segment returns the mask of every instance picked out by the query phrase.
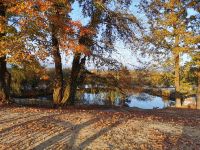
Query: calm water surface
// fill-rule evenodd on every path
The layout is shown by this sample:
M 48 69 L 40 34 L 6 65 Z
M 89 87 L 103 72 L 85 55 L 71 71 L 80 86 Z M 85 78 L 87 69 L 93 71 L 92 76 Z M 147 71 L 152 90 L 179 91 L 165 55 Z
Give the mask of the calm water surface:
M 126 98 L 126 103 L 128 106 L 129 107 L 136 107 L 144 109 L 151 109 L 156 108 L 161 109 L 174 105 L 174 102 L 170 100 L 165 99 L 161 97 L 155 96 L 149 95 L 151 94 L 143 93 L 135 93 L 127 97 Z M 105 100 L 107 97 L 108 96 L 107 93 L 99 93 L 97 94 L 85 93 L 81 96 L 81 100 L 83 100 L 84 104 L 88 104 L 88 105 L 92 104 L 105 105 Z M 115 95 L 114 101 L 114 105 L 120 105 L 120 96 Z

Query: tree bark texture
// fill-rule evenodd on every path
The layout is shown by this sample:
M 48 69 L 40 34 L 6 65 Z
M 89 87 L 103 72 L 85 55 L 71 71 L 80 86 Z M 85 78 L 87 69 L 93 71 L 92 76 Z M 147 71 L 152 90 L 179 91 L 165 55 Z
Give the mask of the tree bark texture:
M 56 29 L 55 25 L 52 24 L 51 26 L 52 30 L 52 54 L 54 59 L 55 65 L 55 78 L 54 83 L 53 96 L 53 100 L 55 104 L 59 104 L 62 100 L 63 94 L 63 80 L 62 63 L 61 56 L 60 52 L 58 39 L 56 35 Z
M 10 94 L 10 88 L 11 76 L 7 69 L 6 55 L 5 55 L 1 57 L 0 58 L 0 101 L 4 101 L 4 102 L 9 100 Z M 6 14 L 6 8 L 3 3 L 2 1 L 0 4 L 0 17 L 5 18 Z M 1 38 L 6 35 L 5 31 L 4 33 L 0 33 L 0 38 Z M 5 20 L 1 21 L 1 23 L 3 27 L 6 22 L 5 21 Z

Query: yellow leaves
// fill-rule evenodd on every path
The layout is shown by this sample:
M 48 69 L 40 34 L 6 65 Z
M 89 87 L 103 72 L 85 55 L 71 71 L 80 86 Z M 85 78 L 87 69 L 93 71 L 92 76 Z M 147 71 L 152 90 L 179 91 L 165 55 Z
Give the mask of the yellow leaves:
M 172 25 L 172 26 L 177 24 L 178 20 L 178 16 L 174 13 L 168 13 L 170 14 L 166 14 L 165 17 L 166 18 L 164 23 L 167 25 Z
M 190 37 L 186 37 L 184 40 L 185 43 L 190 44 L 194 42 L 194 39 Z
M 177 47 L 172 48 L 172 51 L 175 53 L 186 52 L 190 50 L 190 48 L 188 47 L 181 47 L 177 46 Z
M 4 49 L 6 48 L 1 45 L 2 43 L 0 41 L 0 46 L 1 44 L 0 49 L 1 47 L 0 53 L 0 57 L 4 56 L 5 54 L 9 54 L 10 52 L 10 50 L 8 49 Z
M 30 3 L 29 5 L 30 2 L 17 2 L 16 1 L 15 6 L 9 8 L 8 11 L 9 12 L 15 14 L 19 14 L 23 12 L 24 13 L 26 13 L 29 8 Z
M 38 13 L 36 8 L 38 8 L 42 11 L 44 12 L 48 10 L 51 6 L 53 4 L 49 1 L 43 1 L 39 0 L 33 1 L 32 0 L 20 2 L 15 0 L 14 2 L 13 0 L 13 4 L 11 8 L 10 6 L 7 11 L 12 14 L 16 14 L 19 15 L 24 14 L 30 16 L 34 16 L 38 14 L 36 13 Z
M 165 1 L 162 3 L 163 5 L 154 4 L 154 8 L 153 6 L 152 9 L 157 7 L 155 6 L 159 6 L 160 10 L 157 17 L 156 15 L 155 24 L 153 21 L 152 23 L 154 26 L 153 36 L 152 40 L 154 42 L 153 40 L 156 40 L 155 43 L 166 43 L 166 48 L 172 51 L 173 52 L 188 52 L 192 50 L 197 47 L 197 43 L 199 43 L 200 41 L 200 36 L 194 36 L 195 33 L 192 30 L 188 29 L 190 30 L 187 29 L 188 25 L 185 20 L 186 16 L 185 17 L 186 9 L 184 5 L 184 3 L 179 0 L 170 0 L 167 2 Z M 150 39 L 144 39 L 148 41 Z
M 192 89 L 192 87 L 191 83 L 185 82 L 182 80 L 181 81 L 181 85 L 180 92 L 183 93 L 190 93 Z
M 5 29 L 5 27 L 1 25 L 0 26 L 0 33 L 4 33 Z
M 99 9 L 106 10 L 106 8 L 102 2 L 97 0 L 95 0 L 94 5 L 95 3 L 95 6 Z
M 161 80 L 161 75 L 160 74 L 156 74 L 156 73 L 151 76 L 151 81 L 152 85 L 159 85 L 159 84 Z
M 197 1 L 192 1 L 187 5 L 191 7 L 192 7 L 196 5 L 197 5 Z
M 17 51 L 19 52 L 15 52 L 13 56 L 12 54 L 11 58 L 9 54 L 6 60 L 8 63 L 12 64 L 16 64 L 21 65 L 23 61 L 24 60 L 29 61 L 27 59 L 27 55 L 22 51 Z
M 165 29 L 161 29 L 163 30 L 155 30 L 154 32 L 154 36 L 156 36 L 158 38 L 163 38 L 168 37 L 172 35 L 172 33 Z
M 39 59 L 44 61 L 44 59 L 45 61 L 47 57 L 51 55 L 49 53 L 43 46 L 39 46 L 39 50 L 37 52 L 36 51 L 34 55 L 39 58 Z
M 200 43 L 200 35 L 194 37 L 195 41 L 195 43 Z
M 183 35 L 187 33 L 186 30 L 186 26 L 184 25 L 183 25 L 179 26 L 179 27 L 174 29 L 175 36 L 176 35 Z
M 165 3 L 165 7 L 168 9 L 174 9 L 175 6 L 180 6 L 181 3 L 180 0 L 171 0 L 167 3 Z
M 200 43 L 200 35 L 196 36 L 187 36 L 184 38 L 184 42 L 189 45 L 190 44 L 195 44 Z
M 29 53 L 26 51 L 29 51 L 25 48 L 23 40 L 21 37 L 16 35 L 17 36 L 7 36 L 3 38 L 0 39 L 0 56 L 4 56 L 7 55 L 7 59 L 6 61 L 12 64 L 22 64 L 20 63 L 24 60 L 28 61 L 29 59 Z

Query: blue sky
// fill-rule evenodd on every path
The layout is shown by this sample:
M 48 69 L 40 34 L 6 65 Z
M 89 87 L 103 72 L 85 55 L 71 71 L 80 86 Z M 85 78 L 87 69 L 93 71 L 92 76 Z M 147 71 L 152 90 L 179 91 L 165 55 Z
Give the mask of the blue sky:
M 122 41 L 117 41 L 115 46 L 117 50 L 117 53 L 115 53 L 111 56 L 116 59 L 121 63 L 129 67 L 129 68 L 133 68 L 133 66 L 140 66 L 140 65 L 137 61 L 137 59 L 133 53 L 131 52 L 134 51 L 130 49 L 124 45 Z M 75 2 L 72 7 L 73 9 L 71 13 L 70 12 L 70 17 L 75 21 L 82 21 L 80 22 L 84 25 L 88 24 L 89 18 L 84 18 L 84 16 L 83 16 L 80 8 L 77 2 Z M 140 0 L 133 0 L 133 2 L 131 6 L 130 5 L 129 13 L 131 13 L 135 15 L 138 19 L 142 19 L 145 20 L 145 16 L 144 13 L 140 12 L 140 10 L 134 5 L 138 5 Z M 72 55 L 69 55 L 67 58 L 64 54 L 62 55 L 63 59 L 63 66 L 66 67 L 70 67 L 72 63 L 73 57 Z M 197 13 L 192 9 L 188 9 L 188 13 L 189 15 L 193 15 Z M 187 55 L 185 55 L 181 58 L 183 58 L 184 62 L 189 59 Z M 53 67 L 54 65 L 52 64 L 50 65 L 47 66 Z M 93 65 L 90 65 L 90 68 L 93 69 Z M 148 61 L 148 58 L 144 59 L 144 60 Z
M 115 47 L 116 45 L 117 53 L 114 53 L 112 57 L 116 59 L 121 63 L 131 68 L 131 67 L 137 63 L 137 61 L 136 59 L 129 48 L 124 45 L 122 41 L 117 41 Z M 80 8 L 77 2 L 75 2 L 72 7 L 73 9 L 71 13 L 70 12 L 70 17 L 75 21 L 81 21 L 82 24 L 85 25 L 88 23 L 89 19 L 90 18 L 84 18 L 84 16 L 83 16 Z M 142 13 L 138 13 L 139 10 L 134 6 L 139 4 L 139 0 L 134 0 L 134 1 L 130 7 L 130 13 L 137 14 L 136 16 L 141 17 L 143 16 Z M 71 55 L 67 57 L 63 54 L 62 56 L 63 58 L 63 63 L 64 67 L 70 67 L 73 59 L 73 56 Z M 93 65 L 90 65 L 91 70 L 93 67 Z M 51 64 L 50 67 L 52 67 L 55 65 Z

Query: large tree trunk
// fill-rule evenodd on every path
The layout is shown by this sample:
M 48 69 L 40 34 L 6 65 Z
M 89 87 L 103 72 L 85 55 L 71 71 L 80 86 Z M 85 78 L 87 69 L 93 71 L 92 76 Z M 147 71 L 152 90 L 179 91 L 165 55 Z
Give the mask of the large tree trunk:
M 176 103 L 176 107 L 181 107 L 181 103 L 180 92 L 180 63 L 179 65 L 180 61 L 180 57 L 178 51 L 175 55 L 175 93 Z
M 78 81 L 81 69 L 83 69 L 83 68 L 85 64 L 85 59 L 86 59 L 85 57 L 81 59 L 81 53 L 76 53 L 74 56 L 72 67 L 70 80 L 70 84 L 69 95 L 68 101 L 70 105 L 74 105 L 75 103 L 76 93 L 77 91 Z
M 200 109 L 200 72 L 198 72 L 198 81 L 197 94 L 197 109 Z
M 63 80 L 62 63 L 61 56 L 59 48 L 59 44 L 58 39 L 56 35 L 56 28 L 53 24 L 51 25 L 52 29 L 52 54 L 54 59 L 55 65 L 55 78 L 54 83 L 53 96 L 53 100 L 55 104 L 59 104 L 61 102 L 63 95 Z
M 181 107 L 181 103 L 180 92 L 180 53 L 178 51 L 174 50 L 174 54 L 175 70 L 175 76 L 174 80 L 175 84 L 175 93 L 176 107 Z M 177 36 L 175 37 L 175 41 L 174 48 L 180 47 L 179 46 L 179 36 Z
M 6 64 L 6 56 L 2 57 L 0 59 L 0 101 L 8 101 L 10 96 L 10 88 L 11 76 L 7 69 Z
M 0 101 L 7 101 L 9 100 L 10 92 L 10 84 L 11 78 L 10 74 L 7 69 L 6 56 L 7 55 L 0 57 Z M 0 4 L 0 17 L 5 18 L 6 14 L 6 9 L 2 2 Z M 0 22 L 3 27 L 5 23 L 5 20 L 4 20 Z M 0 33 L 0 37 L 6 36 L 5 35 L 5 33 Z
M 81 58 L 82 54 L 80 53 L 75 53 L 72 65 L 71 73 L 70 77 L 70 81 L 69 85 L 66 86 L 65 89 L 63 97 L 62 104 L 66 104 L 73 105 L 75 104 L 75 100 L 77 91 L 77 88 L 80 83 L 84 82 L 85 75 L 81 76 L 81 70 L 83 70 L 84 69 L 86 57 Z
M 86 57 L 82 58 L 80 57 L 83 56 L 81 53 L 75 53 L 72 66 L 70 81 L 70 87 L 67 86 L 64 93 L 64 97 L 62 101 L 62 103 L 66 103 L 66 102 L 72 105 L 75 103 L 75 98 L 78 84 L 78 80 L 80 76 L 80 70 L 84 68 L 85 64 Z M 98 26 L 101 21 L 100 19 L 101 17 L 102 12 L 101 11 L 97 9 L 94 13 L 92 17 L 91 21 L 88 27 L 94 29 Z M 93 46 L 93 40 L 92 42 L 93 37 L 90 35 L 85 35 L 79 38 L 79 44 L 83 45 L 89 49 Z M 66 98 L 66 97 L 68 97 L 67 101 Z

